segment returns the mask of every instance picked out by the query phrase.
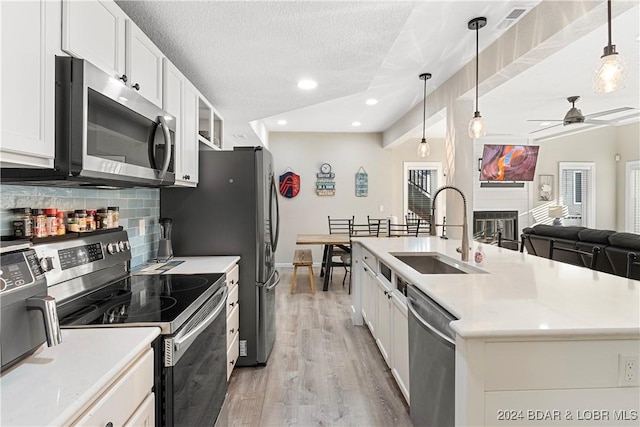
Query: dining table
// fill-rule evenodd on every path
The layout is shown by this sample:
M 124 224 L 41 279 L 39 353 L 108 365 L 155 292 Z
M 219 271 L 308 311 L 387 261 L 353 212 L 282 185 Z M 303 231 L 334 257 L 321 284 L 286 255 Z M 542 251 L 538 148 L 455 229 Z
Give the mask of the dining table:
M 342 232 L 341 234 L 298 234 L 296 238 L 296 245 L 324 245 L 321 273 L 321 277 L 324 275 L 323 291 L 328 291 L 331 269 L 331 262 L 333 254 L 333 249 L 335 245 L 349 252 L 350 252 L 350 235 Z

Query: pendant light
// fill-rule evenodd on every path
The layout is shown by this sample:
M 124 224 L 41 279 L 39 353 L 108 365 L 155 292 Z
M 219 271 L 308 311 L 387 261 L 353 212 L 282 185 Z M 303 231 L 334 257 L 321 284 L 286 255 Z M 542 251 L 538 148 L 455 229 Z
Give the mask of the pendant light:
M 625 85 L 627 70 L 626 64 L 623 57 L 616 52 L 615 45 L 612 44 L 611 19 L 611 0 L 607 0 L 608 18 L 608 45 L 604 47 L 604 52 L 594 72 L 592 80 L 594 93 L 610 93 L 622 89 Z
M 430 146 L 425 137 L 426 117 L 426 101 L 427 93 L 426 88 L 427 80 L 433 76 L 429 73 L 424 73 L 419 75 L 419 78 L 424 81 L 423 114 L 423 124 L 422 139 L 418 146 L 417 153 L 419 157 L 424 158 L 429 156 L 430 152 Z
M 486 132 L 483 119 L 480 114 L 478 106 L 478 97 L 479 53 L 479 29 L 484 27 L 488 20 L 484 17 L 477 17 L 468 22 L 468 29 L 476 31 L 476 80 L 475 103 L 475 109 L 474 116 L 469 124 L 469 136 L 472 138 L 479 138 L 485 136 Z

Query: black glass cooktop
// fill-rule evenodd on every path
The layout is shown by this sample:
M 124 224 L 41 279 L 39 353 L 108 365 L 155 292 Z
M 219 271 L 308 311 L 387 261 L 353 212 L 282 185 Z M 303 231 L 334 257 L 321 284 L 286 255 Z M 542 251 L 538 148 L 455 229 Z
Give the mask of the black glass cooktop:
M 224 273 L 184 275 L 171 275 L 173 274 L 131 276 L 101 288 L 72 301 L 57 306 L 60 325 L 69 327 L 110 325 L 115 326 L 135 323 L 148 325 L 171 323 L 180 317 L 189 316 L 224 284 Z

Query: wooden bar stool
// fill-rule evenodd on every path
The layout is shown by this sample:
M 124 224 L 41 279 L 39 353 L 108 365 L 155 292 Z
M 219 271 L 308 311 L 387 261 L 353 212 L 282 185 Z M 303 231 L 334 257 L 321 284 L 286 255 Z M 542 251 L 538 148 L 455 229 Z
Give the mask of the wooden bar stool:
M 291 294 L 295 293 L 297 273 L 297 268 L 300 266 L 307 266 L 309 271 L 309 275 L 311 291 L 315 294 L 315 290 L 314 275 L 312 265 L 313 265 L 312 254 L 311 250 L 303 250 L 299 249 L 294 251 L 294 257 L 293 262 L 294 268 L 291 286 Z

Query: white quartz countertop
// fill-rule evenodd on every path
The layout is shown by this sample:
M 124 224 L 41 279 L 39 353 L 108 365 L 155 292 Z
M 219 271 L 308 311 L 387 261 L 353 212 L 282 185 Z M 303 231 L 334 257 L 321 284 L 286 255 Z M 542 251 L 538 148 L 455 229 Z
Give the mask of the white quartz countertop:
M 198 256 L 196 257 L 176 257 L 172 258 L 167 262 L 180 261 L 185 261 L 180 264 L 170 269 L 162 272 L 165 274 L 194 274 L 217 273 L 227 273 L 240 261 L 240 256 Z M 151 273 L 155 270 L 161 269 L 165 262 L 151 263 L 134 272 L 134 274 Z
M 433 299 L 459 319 L 450 324 L 460 337 L 574 336 L 613 335 L 620 337 L 626 336 L 637 339 L 640 335 L 640 282 L 494 246 L 483 245 L 486 262 L 480 268 L 489 274 L 421 274 L 389 253 L 441 253 L 464 264 L 455 249 L 461 245 L 459 240 L 446 240 L 435 237 L 412 238 L 354 238 L 394 271 Z M 472 250 L 468 264 L 475 267 Z M 477 248 L 477 242 L 472 242 L 473 249 Z
M 116 376 L 123 369 L 155 339 L 160 334 L 160 328 L 150 327 L 135 327 L 137 328 L 71 329 L 62 329 L 62 343 L 54 347 L 41 346 L 34 354 L 1 375 L 0 380 L 0 426 L 53 426 L 68 425 L 81 409 L 87 406 Z

